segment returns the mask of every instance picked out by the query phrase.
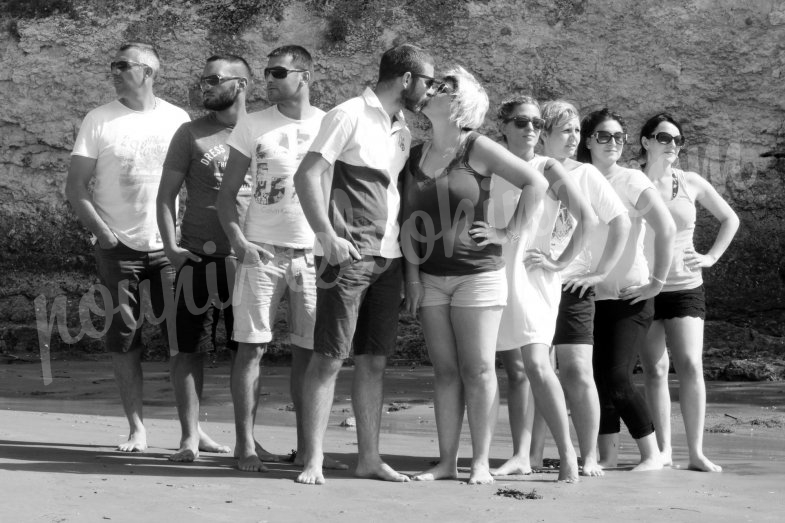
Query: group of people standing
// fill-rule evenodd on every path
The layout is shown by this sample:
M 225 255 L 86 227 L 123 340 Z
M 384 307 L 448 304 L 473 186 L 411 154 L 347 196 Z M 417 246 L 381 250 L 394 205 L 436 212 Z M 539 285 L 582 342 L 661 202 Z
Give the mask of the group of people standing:
M 347 465 L 324 455 L 323 442 L 341 362 L 354 353 L 355 368 L 352 398 L 358 441 L 356 476 L 398 481 L 456 478 L 460 430 L 467 411 L 473 454 L 469 483 L 490 483 L 494 475 L 527 474 L 541 461 L 544 426 L 550 430 L 560 454 L 560 481 L 602 475 L 604 468 L 616 466 L 620 419 L 624 420 L 642 455 L 636 470 L 656 470 L 671 463 L 668 345 L 677 371 L 692 469 L 722 470 L 702 454 L 705 395 L 701 364 L 704 305 L 701 269 L 715 264 L 739 227 L 736 215 L 705 179 L 675 167 L 684 138 L 679 123 L 665 112 L 650 119 L 639 133 L 643 171 L 617 165 L 628 134 L 622 117 L 606 109 L 584 116 L 564 100 L 541 103 L 526 95 L 505 100 L 498 109 L 501 143 L 478 133 L 490 105 L 482 85 L 459 65 L 435 78 L 433 57 L 418 47 L 404 43 L 383 53 L 376 86 L 324 113 L 309 102 L 313 60 L 306 49 L 292 44 L 271 51 L 263 76 L 270 108 L 247 115 L 244 101 L 252 82 L 251 68 L 241 56 L 220 54 L 208 58 L 199 82 L 208 114 L 196 120 L 152 93 L 161 64 L 156 50 L 145 43 L 123 44 L 110 65 L 118 99 L 88 113 L 76 138 L 65 192 L 78 218 L 93 233 L 99 278 L 108 291 L 106 340 L 131 433 L 119 451 L 145 451 L 148 441 L 142 418 L 141 293 L 147 288 L 171 350 L 171 377 L 183 436 L 172 461 L 194 461 L 201 452 L 232 452 L 211 439 L 198 424 L 204 354 L 213 347 L 221 309 L 232 349 L 231 389 L 236 425 L 235 457 L 240 471 L 265 471 L 264 461 L 288 459 L 266 451 L 253 434 L 261 381 L 259 367 L 281 298 L 286 296 L 292 355 L 290 389 L 297 420 L 297 449 L 287 458 L 303 468 L 298 483 L 324 484 L 324 469 L 347 469 Z M 378 452 L 385 361 L 395 350 L 398 310 L 404 295 L 406 310 L 419 316 L 435 376 L 435 407 L 440 459 L 433 468 L 410 477 L 386 465 Z M 499 399 L 495 362 L 498 351 L 508 376 L 513 455 L 501 468 L 491 470 L 489 456 Z M 721 222 L 716 241 L 705 255 L 693 250 L 696 200 Z M 414 148 L 402 109 L 423 113 L 431 123 L 431 137 Z M 630 377 L 639 353 L 646 373 L 646 400 L 635 390 Z M 582 469 L 570 438 L 568 407 L 579 438 Z M 188 196 L 178 233 L 178 196 L 184 184 Z

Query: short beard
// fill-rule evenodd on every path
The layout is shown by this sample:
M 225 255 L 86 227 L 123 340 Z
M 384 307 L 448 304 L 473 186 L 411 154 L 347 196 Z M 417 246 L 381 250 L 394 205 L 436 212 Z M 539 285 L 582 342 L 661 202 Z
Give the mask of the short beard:
M 419 112 L 424 104 L 426 97 L 414 97 L 416 83 L 412 83 L 410 87 L 402 90 L 401 93 L 401 99 L 405 108 L 410 111 L 415 112 Z
M 203 99 L 203 105 L 206 109 L 216 111 L 222 111 L 231 107 L 235 102 L 239 92 L 235 89 L 231 92 L 226 92 L 212 99 Z

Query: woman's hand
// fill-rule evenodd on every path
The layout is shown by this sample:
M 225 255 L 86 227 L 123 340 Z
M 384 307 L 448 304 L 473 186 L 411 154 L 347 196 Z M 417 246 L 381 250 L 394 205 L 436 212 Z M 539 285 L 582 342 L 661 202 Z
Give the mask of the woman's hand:
M 621 290 L 619 294 L 620 299 L 625 300 L 630 300 L 630 305 L 647 300 L 657 295 L 661 292 L 663 285 L 662 283 L 655 279 L 651 279 L 648 284 L 639 286 L 632 286 Z
M 563 283 L 563 291 L 570 293 L 580 290 L 579 297 L 582 298 L 587 291 L 605 280 L 605 275 L 596 272 L 594 273 L 588 273 L 580 276 L 576 276 L 566 279 Z
M 487 222 L 481 221 L 476 221 L 472 223 L 472 227 L 469 231 L 470 237 L 481 247 L 491 244 L 501 245 L 508 242 L 507 229 L 498 229 L 489 225 Z
M 405 310 L 410 314 L 416 317 L 419 307 L 424 295 L 424 291 L 422 283 L 419 281 L 407 281 L 405 284 Z
M 552 258 L 549 253 L 546 253 L 539 249 L 527 250 L 522 261 L 528 270 L 541 269 L 553 272 L 560 272 L 566 265 L 566 263 L 560 262 Z
M 173 249 L 165 249 L 165 253 L 171 264 L 175 269 L 178 272 L 189 259 L 195 262 L 201 262 L 201 258 L 197 255 L 188 250 L 178 246 Z
M 691 271 L 694 271 L 699 269 L 712 267 L 717 261 L 712 255 L 704 255 L 697 252 L 692 247 L 685 250 L 683 261 L 684 260 L 684 267 Z

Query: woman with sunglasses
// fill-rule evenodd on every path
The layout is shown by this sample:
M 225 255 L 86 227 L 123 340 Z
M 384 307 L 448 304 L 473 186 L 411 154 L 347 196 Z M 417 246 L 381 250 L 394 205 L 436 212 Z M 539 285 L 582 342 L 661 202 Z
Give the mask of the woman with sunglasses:
M 443 82 L 421 108 L 432 124 L 431 140 L 412 148 L 404 173 L 404 218 L 401 243 L 406 261 L 406 309 L 413 314 L 419 313 L 435 376 L 435 407 L 440 459 L 435 467 L 414 476 L 415 481 L 457 478 L 457 458 L 464 408 L 468 414 L 473 452 L 469 484 L 492 483 L 489 466 L 489 449 L 496 420 L 497 384 L 495 369 L 495 349 L 499 323 L 507 297 L 507 286 L 501 244 L 513 240 L 519 223 L 527 223 L 531 209 L 541 202 L 547 183 L 537 170 L 498 144 L 474 131 L 482 124 L 489 104 L 485 91 L 473 76 L 459 66 L 447 72 Z M 491 173 L 495 173 L 523 192 L 510 226 L 498 229 L 489 225 L 486 211 L 488 204 Z
M 571 104 L 562 100 L 548 101 L 543 105 L 544 129 L 542 134 L 543 154 L 557 161 L 580 188 L 581 193 L 589 203 L 592 215 L 599 223 L 585 239 L 583 248 L 560 274 L 562 286 L 553 344 L 559 367 L 559 378 L 564 390 L 578 438 L 583 463 L 581 474 L 585 476 L 600 476 L 604 474 L 598 460 L 596 447 L 600 417 L 600 406 L 592 368 L 594 305 L 594 287 L 605 279 L 620 258 L 630 229 L 630 219 L 623 203 L 605 177 L 591 164 L 578 162 L 571 158 L 575 153 L 580 141 L 580 124 L 578 110 Z M 559 223 L 555 235 L 556 250 L 576 227 L 571 216 L 562 214 L 563 222 Z M 543 449 L 537 444 L 531 455 L 541 457 Z
M 645 377 L 646 395 L 654 420 L 658 444 L 665 466 L 672 465 L 671 428 L 670 424 L 671 404 L 668 386 L 669 358 L 666 348 L 670 350 L 679 382 L 679 399 L 686 432 L 690 469 L 717 473 L 723 469 L 705 457 L 702 449 L 706 399 L 702 363 L 705 298 L 701 271 L 714 265 L 730 244 L 739 226 L 739 218 L 708 181 L 696 173 L 683 171 L 675 166 L 684 138 L 681 126 L 670 114 L 660 113 L 649 119 L 642 128 L 640 134 L 641 155 L 645 162 L 644 171 L 657 189 L 676 223 L 674 254 L 662 291 L 654 300 L 654 318 L 641 357 Z M 694 248 L 693 239 L 696 217 L 696 201 L 706 208 L 721 224 L 716 237 L 707 254 L 700 254 Z M 653 247 L 647 242 L 647 256 L 653 256 Z
M 548 157 L 536 155 L 534 150 L 545 122 L 541 117 L 539 104 L 534 98 L 518 96 L 503 102 L 499 109 L 500 129 L 507 149 L 542 172 L 549 185 L 543 204 L 538 207 L 531 224 L 519 230 L 520 241 L 503 246 L 508 285 L 508 303 L 502 316 L 496 350 L 501 356 L 508 378 L 508 404 L 513 443 L 513 457 L 499 468 L 493 471 L 493 475 L 527 474 L 531 472 L 530 451 L 533 418 L 527 395 L 530 385 L 536 407 L 551 431 L 560 454 L 560 481 L 574 481 L 578 479 L 577 457 L 570 439 L 568 415 L 563 391 L 550 359 L 550 347 L 554 333 L 561 291 L 561 283 L 558 271 L 566 267 L 580 247 L 583 235 L 597 221 L 577 186 L 558 162 Z M 552 256 L 550 242 L 561 201 L 579 219 L 571 245 L 557 257 Z M 493 188 L 494 218 L 501 223 L 509 222 L 520 192 L 503 179 L 495 179 Z
M 627 137 L 622 118 L 606 108 L 589 114 L 581 121 L 581 138 L 577 152 L 577 160 L 592 164 L 605 176 L 624 204 L 630 216 L 631 229 L 619 260 L 604 279 L 595 285 L 595 300 L 593 368 L 600 401 L 600 421 L 598 442 L 601 467 L 615 467 L 618 463 L 618 436 L 621 417 L 640 450 L 641 460 L 633 471 L 662 470 L 663 465 L 655 436 L 653 423 L 643 396 L 637 391 L 631 380 L 638 353 L 642 348 L 653 317 L 653 298 L 661 291 L 672 259 L 675 225 L 660 195 L 650 180 L 641 171 L 622 167 L 618 165 Z M 643 252 L 643 219 L 649 224 L 654 235 L 655 256 L 650 270 Z

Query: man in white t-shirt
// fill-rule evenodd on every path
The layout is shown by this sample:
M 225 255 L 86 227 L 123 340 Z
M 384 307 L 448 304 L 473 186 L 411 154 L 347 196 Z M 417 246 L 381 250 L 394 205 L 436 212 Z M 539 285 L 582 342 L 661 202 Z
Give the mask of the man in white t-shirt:
M 232 338 L 239 344 L 232 371 L 232 394 L 235 412 L 237 468 L 246 471 L 266 471 L 262 461 L 276 461 L 277 457 L 270 455 L 252 437 L 260 386 L 259 367 L 267 343 L 272 340 L 272 330 L 280 300 L 286 294 L 289 308 L 288 321 L 292 361 L 290 389 L 296 413 L 298 442 L 294 461 L 302 460 L 301 425 L 303 375 L 312 355 L 316 294 L 313 251 L 314 235 L 306 220 L 294 189 L 293 176 L 318 131 L 324 112 L 309 103 L 312 60 L 308 50 L 291 44 L 274 50 L 268 56 L 268 65 L 264 71 L 268 100 L 276 105 L 240 119 L 228 140 L 229 156 L 218 200 L 219 219 L 241 263 L 236 276 L 233 294 L 234 325 Z M 250 166 L 253 194 L 242 227 L 234 200 Z M 339 463 L 333 462 L 334 467 L 347 468 Z
M 112 78 L 118 99 L 90 111 L 83 121 L 73 148 L 66 186 L 66 195 L 79 219 L 94 235 L 96 260 L 99 276 L 113 302 L 103 304 L 107 311 L 106 346 L 112 357 L 113 367 L 125 413 L 130 425 L 129 438 L 117 449 L 126 452 L 140 452 L 148 448 L 142 413 L 141 318 L 151 318 L 150 312 L 142 310 L 142 289 L 149 288 L 155 321 L 161 322 L 164 337 L 168 339 L 169 314 L 174 312 L 173 297 L 174 270 L 164 252 L 156 220 L 156 197 L 163 164 L 171 138 L 179 126 L 190 119 L 188 113 L 153 95 L 153 84 L 160 68 L 159 56 L 151 45 L 139 43 L 129 43 L 121 47 L 111 63 Z M 94 178 L 95 184 L 91 195 L 88 186 Z

